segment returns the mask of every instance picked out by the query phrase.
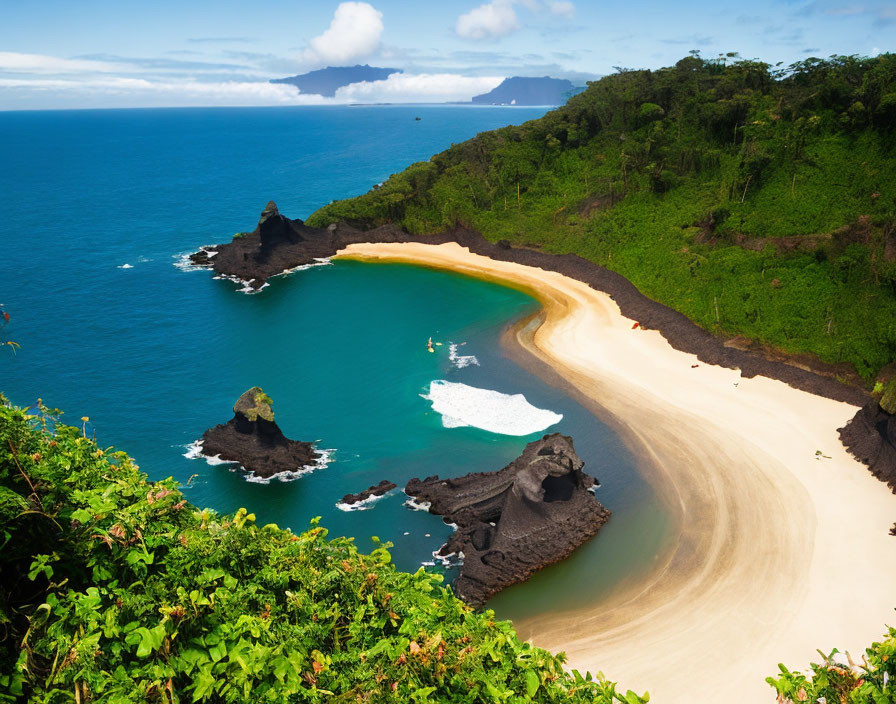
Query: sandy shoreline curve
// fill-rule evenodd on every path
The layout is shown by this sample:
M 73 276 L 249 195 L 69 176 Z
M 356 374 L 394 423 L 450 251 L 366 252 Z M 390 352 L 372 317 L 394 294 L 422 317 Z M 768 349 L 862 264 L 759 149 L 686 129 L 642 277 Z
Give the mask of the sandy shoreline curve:
M 573 605 L 564 613 L 515 621 L 519 634 L 542 647 L 568 653 L 570 667 L 603 672 L 622 687 L 651 692 L 651 700 L 667 704 L 699 702 L 774 702 L 775 696 L 764 678 L 777 672 L 777 662 L 802 669 L 835 646 L 858 656 L 896 620 L 896 539 L 887 534 L 896 516 L 896 496 L 844 450 L 835 431 L 855 414 L 857 406 L 808 393 L 766 377 L 743 378 L 738 370 L 701 363 L 694 354 L 674 349 L 659 331 L 634 328 L 610 296 L 563 274 L 477 255 L 457 244 L 402 243 L 350 244 L 336 256 L 366 261 L 391 261 L 445 269 L 523 289 L 538 298 L 544 309 L 544 321 L 532 335 L 518 335 L 518 342 L 613 417 L 644 464 L 647 479 L 677 517 L 680 529 L 667 561 L 644 581 L 593 603 Z

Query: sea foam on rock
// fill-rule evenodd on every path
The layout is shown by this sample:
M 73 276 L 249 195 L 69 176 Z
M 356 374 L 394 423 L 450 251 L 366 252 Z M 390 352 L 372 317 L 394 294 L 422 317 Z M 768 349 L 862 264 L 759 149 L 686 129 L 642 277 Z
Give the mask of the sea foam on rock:
M 443 380 L 435 380 L 430 383 L 428 394 L 421 396 L 431 402 L 433 410 L 441 414 L 444 427 L 450 428 L 472 426 L 494 433 L 515 436 L 523 436 L 542 431 L 562 420 L 562 415 L 530 405 L 523 394 L 505 394 L 497 391 L 469 386 L 465 384 Z

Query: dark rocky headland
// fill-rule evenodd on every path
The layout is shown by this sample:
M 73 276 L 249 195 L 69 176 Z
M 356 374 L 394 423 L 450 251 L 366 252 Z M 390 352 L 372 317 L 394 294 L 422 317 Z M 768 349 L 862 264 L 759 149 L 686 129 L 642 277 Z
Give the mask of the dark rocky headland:
M 320 459 L 320 453 L 316 452 L 311 443 L 291 440 L 286 437 L 275 422 L 271 399 L 258 387 L 253 387 L 241 395 L 233 407 L 234 417 L 225 424 L 218 425 L 206 431 L 201 438 L 202 453 L 207 456 L 217 456 L 223 460 L 239 463 L 243 468 L 261 478 L 267 478 L 283 472 L 294 472 L 313 465 Z
M 889 486 L 896 494 L 896 377 L 893 377 L 883 388 L 880 399 L 872 398 L 844 427 L 839 429 L 840 437 L 844 445 L 855 458 L 866 464 L 874 475 Z
M 430 502 L 429 512 L 443 516 L 445 522 L 456 524 L 455 532 L 438 553 L 443 556 L 463 553 L 463 561 L 454 586 L 455 592 L 468 603 L 480 606 L 491 596 L 509 585 L 526 580 L 533 572 L 563 559 L 599 531 L 600 527 L 609 520 L 610 512 L 600 504 L 589 489 L 595 486 L 595 480 L 582 471 L 584 464 L 575 452 L 571 438 L 555 433 L 528 444 L 520 457 L 499 471 L 469 474 L 455 479 L 439 479 L 436 475 L 423 480 L 411 479 L 404 492 L 419 502 Z
M 355 494 L 347 494 L 341 499 L 340 503 L 347 505 L 353 505 L 367 500 L 373 497 L 380 497 L 398 487 L 395 483 L 384 479 L 378 484 Z

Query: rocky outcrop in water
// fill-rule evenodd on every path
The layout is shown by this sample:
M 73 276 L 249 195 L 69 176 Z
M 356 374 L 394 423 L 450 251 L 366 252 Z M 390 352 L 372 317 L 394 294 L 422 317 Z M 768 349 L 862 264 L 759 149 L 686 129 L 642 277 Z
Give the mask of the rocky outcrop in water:
M 896 494 L 896 412 L 896 376 L 886 386 L 880 401 L 873 399 L 861 408 L 853 418 L 839 431 L 841 440 L 849 452 L 860 461 L 867 465 L 874 476 L 888 484 Z
M 455 532 L 438 553 L 443 556 L 462 555 L 463 562 L 454 585 L 455 592 L 468 603 L 480 605 L 498 591 L 512 584 L 526 580 L 533 572 L 561 560 L 594 535 L 610 517 L 610 512 L 600 504 L 589 489 L 597 485 L 595 480 L 582 471 L 583 463 L 575 452 L 571 438 L 555 433 L 528 444 L 520 457 L 499 471 L 469 474 L 455 479 L 440 479 L 436 476 L 409 481 L 404 491 L 419 503 L 428 501 L 430 513 L 443 516 L 445 522 L 455 524 Z
M 253 387 L 240 396 L 233 408 L 234 417 L 225 424 L 218 425 L 206 431 L 201 438 L 202 453 L 207 456 L 217 456 L 223 460 L 239 463 L 245 469 L 264 479 L 283 472 L 294 472 L 314 464 L 320 457 L 311 443 L 291 440 L 286 438 L 274 420 L 271 399 L 258 387 Z
M 274 201 L 270 201 L 262 212 L 258 224 L 252 233 L 238 233 L 229 243 L 204 247 L 190 256 L 192 265 L 210 268 L 223 277 L 239 280 L 258 290 L 272 277 L 302 266 L 313 264 L 329 257 L 350 244 L 370 241 L 369 234 L 346 225 L 332 225 L 325 229 L 307 227 L 301 219 L 291 219 L 281 215 Z M 410 237 L 398 228 L 388 227 L 382 229 L 375 241 L 382 242 L 410 241 Z
M 378 484 L 355 494 L 348 494 L 343 497 L 340 502 L 341 504 L 352 505 L 362 502 L 374 497 L 378 497 L 382 496 L 396 488 L 397 484 L 384 479 Z

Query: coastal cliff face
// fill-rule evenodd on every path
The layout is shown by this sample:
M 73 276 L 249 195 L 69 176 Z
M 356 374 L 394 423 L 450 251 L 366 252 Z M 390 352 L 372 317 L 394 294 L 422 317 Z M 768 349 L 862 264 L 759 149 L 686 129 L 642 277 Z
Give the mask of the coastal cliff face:
M 321 457 L 314 449 L 311 443 L 289 440 L 275 422 L 271 399 L 258 387 L 253 387 L 240 396 L 233 408 L 234 417 L 225 424 L 218 425 L 206 431 L 201 438 L 202 453 L 207 456 L 217 456 L 223 460 L 239 463 L 244 469 L 253 473 L 258 477 L 265 478 L 284 472 L 294 472 L 315 463 Z
M 874 399 L 865 404 L 845 426 L 839 429 L 841 441 L 854 457 L 867 465 L 874 476 L 888 484 L 896 494 L 896 377 L 886 385 L 880 400 Z
M 429 513 L 443 516 L 445 522 L 456 525 L 455 533 L 438 553 L 443 556 L 463 554 L 463 563 L 454 587 L 455 592 L 468 603 L 480 605 L 501 589 L 526 579 L 534 572 L 565 557 L 599 531 L 610 515 L 589 490 L 595 486 L 595 480 L 581 470 L 584 464 L 575 452 L 571 438 L 555 433 L 528 444 L 521 456 L 506 467 L 496 472 L 472 473 L 460 478 L 443 480 L 435 476 L 423 480 L 411 479 L 404 491 L 418 502 L 429 502 Z

